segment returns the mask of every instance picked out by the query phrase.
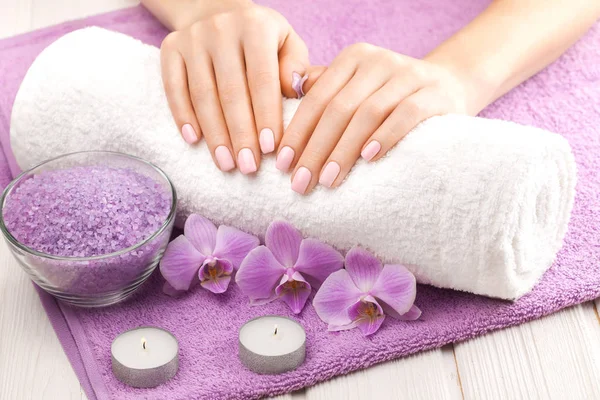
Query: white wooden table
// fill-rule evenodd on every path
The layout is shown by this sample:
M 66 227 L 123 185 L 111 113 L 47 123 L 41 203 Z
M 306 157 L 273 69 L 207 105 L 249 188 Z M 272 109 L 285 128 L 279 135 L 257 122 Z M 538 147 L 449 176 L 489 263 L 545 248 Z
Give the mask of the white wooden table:
M 422 353 L 338 378 L 281 398 L 290 399 L 428 399 L 600 399 L 600 321 L 596 304 L 590 302 L 523 325 L 496 332 L 469 341 Z M 10 255 L 4 241 L 0 241 L 0 400 L 85 399 L 85 396 L 53 330 L 30 281 Z M 0 0 L 0 38 L 9 36 L 69 20 L 138 4 L 135 0 Z

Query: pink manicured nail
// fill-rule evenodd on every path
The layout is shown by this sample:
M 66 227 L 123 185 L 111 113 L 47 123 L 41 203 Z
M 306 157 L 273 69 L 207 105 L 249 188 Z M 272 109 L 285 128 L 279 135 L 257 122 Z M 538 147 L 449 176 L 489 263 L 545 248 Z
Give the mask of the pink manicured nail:
M 290 146 L 286 146 L 282 148 L 277 157 L 276 164 L 276 168 L 283 172 L 288 171 L 294 158 L 295 152 Z
M 186 124 L 182 126 L 182 135 L 185 141 L 189 144 L 193 144 L 197 142 L 198 141 L 198 137 L 193 127 L 189 124 Z
M 268 128 L 263 128 L 260 133 L 259 138 L 260 147 L 263 154 L 268 154 L 274 151 L 275 145 L 274 138 L 274 134 L 272 130 Z
M 217 160 L 220 169 L 225 172 L 229 171 L 235 167 L 233 159 L 229 150 L 226 146 L 220 145 L 215 150 L 215 156 Z
M 319 179 L 319 183 L 327 187 L 331 187 L 333 183 L 339 174 L 341 169 L 337 162 L 329 162 L 321 174 Z
M 303 195 L 306 190 L 310 182 L 312 174 L 306 167 L 300 167 L 296 172 L 292 182 L 292 190 Z
M 368 144 L 363 150 L 361 153 L 361 157 L 367 161 L 369 161 L 375 157 L 379 152 L 381 149 L 381 144 L 377 141 L 374 140 Z
M 244 148 L 239 151 L 238 156 L 238 164 L 240 171 L 244 174 L 249 174 L 255 172 L 257 169 L 256 162 L 252 151 L 248 148 Z

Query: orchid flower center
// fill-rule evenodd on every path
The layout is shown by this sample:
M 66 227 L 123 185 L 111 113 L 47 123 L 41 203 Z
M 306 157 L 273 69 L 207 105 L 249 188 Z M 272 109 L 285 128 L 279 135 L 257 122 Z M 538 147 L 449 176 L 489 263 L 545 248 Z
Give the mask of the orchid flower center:
M 208 280 L 214 280 L 219 277 L 225 274 L 226 275 L 222 266 L 217 259 L 213 259 L 207 263 L 204 270 L 204 278 Z
M 365 318 L 372 319 L 376 318 L 381 315 L 378 308 L 377 307 L 374 303 L 366 301 L 362 301 L 358 311 L 360 318 Z
M 306 286 L 307 285 L 303 282 L 293 280 L 289 280 L 282 285 L 284 290 L 287 291 L 295 291 Z

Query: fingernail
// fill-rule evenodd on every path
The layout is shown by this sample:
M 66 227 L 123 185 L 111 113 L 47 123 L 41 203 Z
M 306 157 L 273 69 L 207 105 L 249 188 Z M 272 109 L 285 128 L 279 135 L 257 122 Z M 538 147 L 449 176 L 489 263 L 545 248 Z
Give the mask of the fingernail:
M 292 87 L 295 92 L 296 92 L 298 100 L 304 96 L 303 85 L 309 77 L 308 74 L 302 76 L 298 73 L 293 71 L 292 76 Z
M 365 147 L 361 153 L 361 157 L 367 161 L 369 161 L 375 157 L 379 152 L 381 149 L 381 144 L 377 141 L 373 140 Z
M 305 167 L 300 167 L 296 172 L 292 182 L 292 190 L 303 195 L 306 190 L 310 182 L 312 176 L 310 171 Z
M 276 168 L 283 172 L 287 172 L 289 169 L 294 158 L 295 152 L 290 146 L 286 146 L 282 148 L 277 157 L 276 164 Z
M 215 156 L 217 160 L 220 169 L 225 172 L 229 171 L 233 169 L 235 165 L 229 149 L 225 146 L 221 145 L 215 149 Z
M 331 187 L 333 183 L 339 174 L 341 169 L 337 162 L 329 162 L 321 174 L 319 179 L 319 183 L 327 187 Z
M 260 147 L 263 154 L 267 154 L 273 152 L 275 147 L 274 138 L 274 134 L 272 130 L 268 128 L 263 128 L 260 133 L 259 138 Z
M 197 142 L 198 141 L 198 137 L 192 125 L 188 124 L 184 124 L 182 127 L 182 135 L 185 141 L 189 144 L 193 144 Z
M 239 151 L 238 156 L 238 164 L 240 171 L 244 174 L 249 174 L 255 172 L 257 169 L 256 162 L 252 151 L 248 148 L 244 148 Z

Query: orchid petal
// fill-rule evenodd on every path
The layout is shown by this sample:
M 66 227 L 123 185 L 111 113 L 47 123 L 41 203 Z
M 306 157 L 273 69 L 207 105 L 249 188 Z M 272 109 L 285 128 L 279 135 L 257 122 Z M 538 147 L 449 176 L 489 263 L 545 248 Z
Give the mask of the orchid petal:
M 397 314 L 402 315 L 406 314 L 412 308 L 416 295 L 416 281 L 414 275 L 407 270 L 403 265 L 385 265 L 370 293 L 376 298 L 394 310 Z
M 181 235 L 169 243 L 163 256 L 160 262 L 160 270 L 162 275 L 175 290 L 188 290 L 190 287 L 198 270 L 205 259 L 205 256 L 199 252 L 185 236 Z
M 356 325 L 362 332 L 366 336 L 373 334 L 379 329 L 385 318 L 382 307 L 380 305 L 373 296 L 366 296 L 365 298 L 357 302 L 348 309 L 348 315 L 351 320 L 356 322 Z
M 299 251 L 302 240 L 303 239 L 301 233 L 292 225 L 284 221 L 274 221 L 268 226 L 265 238 L 265 244 L 270 249 L 277 260 L 284 266 L 289 268 L 294 266 L 298 258 Z
M 177 290 L 167 281 L 166 280 L 163 286 L 163 293 L 164 293 L 171 297 L 175 297 L 176 298 L 181 296 L 187 292 L 183 290 Z
M 358 326 L 358 321 L 353 321 L 345 325 L 335 325 L 329 324 L 328 327 L 328 331 L 333 331 L 331 332 L 340 331 L 349 330 L 354 328 Z
M 206 289 L 213 293 L 218 294 L 222 293 L 226 291 L 231 280 L 231 275 L 222 275 L 213 279 L 205 280 L 201 282 L 201 286 Z
M 271 251 L 266 246 L 259 246 L 251 251 L 242 262 L 236 276 L 236 282 L 244 294 L 250 297 L 250 301 L 261 299 L 269 299 L 273 294 L 276 286 L 281 278 L 285 273 L 285 268 L 277 260 Z
M 295 272 L 291 278 L 286 275 L 281 280 L 280 284 L 276 287 L 275 292 L 280 298 L 283 301 L 289 306 L 293 313 L 297 314 L 301 312 L 311 292 L 311 285 L 304 279 L 300 273 Z
M 383 268 L 381 262 L 372 254 L 366 250 L 360 247 L 354 247 L 346 253 L 345 267 L 357 287 L 364 293 L 369 292 L 377 280 L 377 279 Z
M 266 298 L 258 299 L 251 299 L 250 301 L 250 305 L 253 306 L 259 306 L 267 304 L 273 301 L 278 299 L 280 297 L 275 293 L 273 293 L 270 297 Z
M 302 274 L 313 287 L 318 288 L 326 278 L 334 272 L 341 269 L 343 266 L 344 260 L 341 254 L 332 247 L 315 239 L 304 239 L 301 243 L 299 251 L 298 259 L 294 267 L 295 270 L 301 272 Z
M 406 313 L 402 315 L 398 319 L 404 320 L 408 320 L 413 321 L 411 320 L 416 320 L 421 317 L 422 312 L 417 306 L 413 305 L 410 310 Z
M 331 325 L 340 326 L 349 324 L 351 321 L 348 316 L 348 308 L 354 304 L 360 299 L 362 292 L 356 287 L 349 274 L 344 268 L 331 274 L 323 283 L 313 299 L 313 305 L 321 320 Z
M 217 234 L 217 229 L 211 221 L 202 216 L 195 214 L 191 214 L 184 223 L 184 234 L 199 252 L 206 256 L 211 255 L 215 247 L 215 243 Z
M 250 251 L 259 245 L 259 239 L 256 237 L 240 230 L 227 226 L 221 225 L 218 229 L 216 235 L 216 242 L 213 253 L 213 256 L 221 259 L 227 259 L 232 263 L 235 269 L 239 268 L 240 264 Z

